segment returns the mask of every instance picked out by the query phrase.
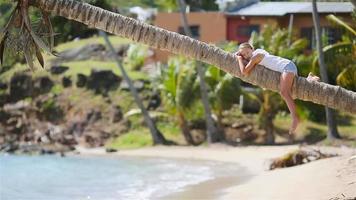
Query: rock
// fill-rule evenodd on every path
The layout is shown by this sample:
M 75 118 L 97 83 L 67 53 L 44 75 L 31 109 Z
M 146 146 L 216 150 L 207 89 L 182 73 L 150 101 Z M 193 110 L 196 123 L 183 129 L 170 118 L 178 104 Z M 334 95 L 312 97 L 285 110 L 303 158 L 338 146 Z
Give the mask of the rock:
M 242 122 L 236 122 L 232 124 L 231 127 L 236 129 L 241 128 L 243 128 L 247 126 L 247 124 Z
M 12 77 L 10 81 L 10 93 L 9 91 L 10 97 L 10 101 L 15 102 L 24 98 L 32 96 L 33 90 L 33 84 L 31 76 L 24 74 L 17 74 Z
M 77 79 L 76 86 L 80 88 L 85 87 L 87 82 L 87 76 L 86 76 L 83 74 L 77 74 Z
M 112 108 L 111 111 L 111 122 L 114 123 L 121 121 L 123 118 L 123 114 L 121 109 L 120 106 L 116 106 Z
M 34 84 L 33 86 L 34 92 L 36 96 L 40 94 L 44 94 L 50 92 L 52 88 L 54 85 L 53 81 L 48 77 L 44 76 L 45 77 L 40 77 L 34 80 L 33 83 Z
M 40 137 L 39 140 L 40 143 L 47 144 L 51 143 L 51 142 L 48 136 L 46 135 L 44 135 Z
M 148 110 L 153 110 L 157 109 L 160 105 L 161 104 L 161 100 L 160 96 L 158 92 L 154 92 L 149 98 L 147 109 Z
M 70 67 L 64 66 L 52 66 L 50 69 L 50 73 L 54 75 L 58 75 L 63 73 L 67 71 L 69 68 Z
M 8 142 L 10 143 L 5 143 L 4 145 L 0 145 L 0 150 L 1 152 L 12 153 L 18 149 L 19 147 L 17 146 L 19 145 L 12 142 Z
M 99 147 L 103 146 L 108 138 L 110 138 L 110 133 L 104 132 L 106 131 L 96 130 L 88 130 L 90 131 L 86 131 L 84 135 L 81 137 L 80 144 L 84 145 L 84 146 L 92 148 L 93 147 Z
M 133 80 L 134 89 L 135 87 L 138 92 L 139 92 L 143 90 L 144 88 L 144 82 L 140 80 L 135 80 L 134 82 Z M 128 83 L 126 81 L 122 81 L 120 85 L 120 89 L 128 91 L 130 91 Z
M 37 108 L 37 118 L 43 121 L 56 122 L 60 122 L 63 118 L 65 113 L 58 103 L 56 96 L 56 95 L 51 94 L 51 93 L 47 95 L 43 95 L 37 98 L 35 104 Z
M 15 112 L 20 110 L 21 111 L 22 111 L 29 108 L 30 107 L 30 103 L 27 101 L 22 100 L 20 101 L 19 101 L 13 104 L 5 104 L 3 107 L 4 111 L 8 112 L 9 113 L 15 113 Z
M 119 151 L 117 149 L 111 148 L 107 148 L 104 150 L 108 153 L 113 153 Z
M 70 77 L 66 77 L 66 76 L 62 78 L 62 84 L 64 88 L 71 87 L 72 85 L 72 79 L 71 81 Z
M 119 84 L 121 80 L 121 78 L 116 75 L 110 70 L 92 70 L 90 76 L 88 77 L 87 88 L 95 91 L 95 93 L 100 94 L 107 94 L 108 91 L 117 89 Z
M 87 60 L 95 57 L 99 57 L 104 54 L 105 54 L 105 46 L 102 44 L 87 44 L 89 45 L 81 46 L 83 47 L 74 48 L 61 52 L 60 53 L 61 56 L 55 59 L 54 58 L 54 62 L 65 62 L 79 60 Z
M 94 123 L 98 120 L 102 118 L 101 112 L 100 111 L 92 110 L 88 112 L 84 118 L 74 121 L 70 122 L 68 126 L 67 131 L 69 135 L 73 135 L 78 137 L 82 135 L 87 126 Z

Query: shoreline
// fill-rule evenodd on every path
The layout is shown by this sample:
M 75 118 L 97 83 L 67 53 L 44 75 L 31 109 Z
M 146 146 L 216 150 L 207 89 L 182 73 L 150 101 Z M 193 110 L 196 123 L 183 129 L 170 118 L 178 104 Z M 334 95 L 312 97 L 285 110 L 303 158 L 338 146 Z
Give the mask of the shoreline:
M 104 148 L 92 149 L 78 148 L 79 155 L 93 155 L 118 156 L 182 159 L 193 160 L 203 160 L 234 163 L 239 164 L 247 173 L 246 177 L 242 178 L 238 176 L 232 177 L 215 178 L 198 184 L 185 187 L 183 191 L 159 198 L 163 200 L 168 199 L 249 199 L 287 199 L 292 200 L 309 199 L 354 198 L 356 197 L 356 190 L 350 189 L 356 186 L 356 160 L 348 161 L 351 156 L 356 154 L 356 148 L 341 147 L 307 146 L 303 148 L 312 148 L 319 149 L 324 152 L 331 152 L 336 153 L 341 156 L 324 159 L 293 167 L 273 170 L 268 172 L 267 168 L 269 159 L 279 157 L 292 150 L 300 148 L 298 145 L 274 146 L 259 146 L 233 147 L 219 144 L 204 147 L 159 146 L 129 150 L 120 150 L 114 153 L 106 153 Z

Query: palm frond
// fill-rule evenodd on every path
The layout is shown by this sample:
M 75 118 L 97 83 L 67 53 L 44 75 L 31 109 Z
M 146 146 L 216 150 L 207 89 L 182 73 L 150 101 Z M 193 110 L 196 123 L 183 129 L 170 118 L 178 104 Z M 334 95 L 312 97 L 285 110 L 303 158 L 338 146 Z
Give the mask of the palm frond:
M 326 16 L 327 19 L 337 24 L 342 27 L 349 32 L 353 34 L 353 36 L 356 36 L 356 30 L 355 30 L 349 25 L 345 22 L 343 21 L 339 18 L 332 14 L 330 14 Z
M 337 77 L 337 84 L 347 89 L 354 91 L 356 91 L 356 65 L 349 67 L 344 69 Z

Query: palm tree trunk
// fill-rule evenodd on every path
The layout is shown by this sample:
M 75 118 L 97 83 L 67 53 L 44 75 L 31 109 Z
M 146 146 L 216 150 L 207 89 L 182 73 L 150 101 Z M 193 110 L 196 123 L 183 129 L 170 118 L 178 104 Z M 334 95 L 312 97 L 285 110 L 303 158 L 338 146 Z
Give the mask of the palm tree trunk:
M 30 0 L 31 5 L 53 14 L 77 21 L 92 27 L 127 38 L 139 43 L 163 50 L 167 50 L 173 53 L 182 55 L 217 66 L 222 70 L 232 75 L 240 78 L 244 81 L 274 91 L 279 91 L 280 73 L 268 69 L 259 65 L 253 70 L 249 76 L 242 76 L 235 55 L 225 51 L 215 46 L 193 39 L 189 37 L 144 23 L 91 5 L 74 0 Z M 292 96 L 299 99 L 312 102 L 354 114 L 356 113 L 356 93 L 345 89 L 339 86 L 335 86 L 320 82 L 308 82 L 304 77 L 298 77 L 295 81 L 292 88 Z
M 118 56 L 115 53 L 115 51 L 106 33 L 100 31 L 100 34 L 104 39 L 107 45 L 121 72 L 125 81 L 128 83 L 129 87 L 131 93 L 134 98 L 135 102 L 140 109 L 144 117 L 145 122 L 149 129 L 153 140 L 153 144 L 155 145 L 160 144 L 168 144 L 162 133 L 158 130 L 156 126 L 145 107 L 144 106 L 140 98 L 139 97 L 138 93 L 131 80 L 127 73 L 122 65 L 122 59 Z
M 187 143 L 191 145 L 196 145 L 195 141 L 194 141 L 192 136 L 190 132 L 190 128 L 189 127 L 182 111 L 178 111 L 178 122 L 183 135 Z
M 219 133 L 211 114 L 211 110 L 209 104 L 208 93 L 204 75 L 204 70 L 200 62 L 197 62 L 197 69 L 200 85 L 201 100 L 204 108 L 205 114 L 206 123 L 207 131 L 207 137 L 208 143 L 212 143 L 220 141 L 223 138 L 221 138 Z M 181 19 L 185 34 L 190 37 L 192 38 L 193 36 L 188 24 L 188 22 L 186 14 L 186 4 L 184 0 L 177 0 L 177 4 L 179 5 L 181 15 Z
M 275 143 L 274 128 L 273 120 L 275 116 L 274 112 L 271 108 L 270 97 L 270 92 L 268 91 L 262 91 L 263 99 L 261 107 L 258 118 L 259 122 L 259 127 L 264 130 L 265 130 L 266 134 L 265 140 L 267 142 L 265 143 L 270 145 Z
M 323 51 L 322 46 L 321 36 L 320 21 L 317 9 L 316 0 L 312 0 L 313 13 L 312 11 L 314 25 L 316 41 L 318 56 L 319 66 L 320 68 L 321 78 L 323 82 L 328 83 L 329 81 L 325 63 L 324 59 L 324 55 Z M 336 119 L 335 116 L 335 111 L 332 109 L 326 106 L 325 108 L 326 112 L 326 118 L 328 127 L 328 131 L 327 135 L 329 140 L 330 139 L 341 138 L 338 132 Z M 354 106 L 356 105 L 355 103 Z

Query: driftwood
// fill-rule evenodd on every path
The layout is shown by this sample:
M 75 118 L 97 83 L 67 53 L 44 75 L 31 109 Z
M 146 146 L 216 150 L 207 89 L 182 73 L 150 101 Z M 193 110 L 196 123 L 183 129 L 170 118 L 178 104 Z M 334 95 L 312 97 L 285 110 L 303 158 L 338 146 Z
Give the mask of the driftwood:
M 290 167 L 307 163 L 316 160 L 337 156 L 336 154 L 327 154 L 315 149 L 309 150 L 298 149 L 298 150 L 293 151 L 279 158 L 273 159 L 269 167 L 270 171 L 277 168 L 281 168 Z

